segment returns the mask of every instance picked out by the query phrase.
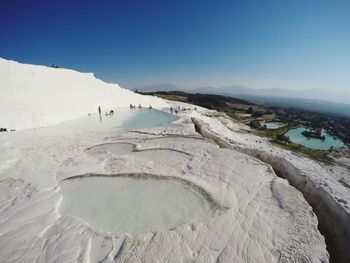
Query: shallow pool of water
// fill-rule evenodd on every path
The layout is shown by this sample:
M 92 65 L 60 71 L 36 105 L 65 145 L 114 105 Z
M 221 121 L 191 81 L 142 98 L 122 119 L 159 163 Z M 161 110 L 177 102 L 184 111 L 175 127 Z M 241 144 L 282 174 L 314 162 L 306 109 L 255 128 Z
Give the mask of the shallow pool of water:
M 159 110 L 155 109 L 148 109 L 144 108 L 140 109 L 119 108 L 114 110 L 114 115 L 94 114 L 87 116 L 64 122 L 56 126 L 70 129 L 82 131 L 109 131 L 107 130 L 126 131 L 136 129 L 168 126 L 169 124 L 177 119 L 175 116 Z
M 201 193 L 182 182 L 178 182 L 173 180 L 120 177 L 108 177 L 99 176 L 74 179 L 61 182 L 60 187 L 60 191 L 63 196 L 63 201 L 60 207 L 60 213 L 66 215 L 77 217 L 85 221 L 93 228 L 101 232 L 117 235 L 126 233 L 132 235 L 154 231 L 170 229 L 185 223 L 194 223 L 209 217 L 213 216 L 214 209 L 210 202 Z
M 285 125 L 282 124 L 284 123 L 272 122 L 268 122 L 263 124 L 267 126 L 265 127 L 268 129 L 277 129 Z
M 303 131 L 308 130 L 307 128 L 303 127 L 297 127 L 299 128 L 294 128 L 288 131 L 285 135 L 289 137 L 290 141 L 294 143 L 299 144 L 311 149 L 326 150 L 330 149 L 331 147 L 335 148 L 339 148 L 344 147 L 344 143 L 340 140 L 336 138 L 334 138 L 330 135 L 329 134 L 325 134 L 325 140 L 322 140 L 313 138 L 305 137 L 302 133 Z

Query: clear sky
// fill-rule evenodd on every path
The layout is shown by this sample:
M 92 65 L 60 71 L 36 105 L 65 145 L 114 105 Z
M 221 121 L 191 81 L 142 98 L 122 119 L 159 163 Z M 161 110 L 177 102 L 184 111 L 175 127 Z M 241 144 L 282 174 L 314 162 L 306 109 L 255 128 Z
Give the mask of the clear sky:
M 245 85 L 255 88 L 321 88 L 350 90 L 350 1 L 297 0 L 281 1 L 188 0 L 180 1 L 173 0 L 145 1 L 140 0 L 110 1 L 52 1 L 0 0 L 0 57 L 27 63 L 49 65 L 53 64 L 86 72 L 94 72 L 97 77 L 110 82 L 116 82 L 127 87 L 132 87 L 160 83 L 170 83 L 185 87 L 237 85 Z

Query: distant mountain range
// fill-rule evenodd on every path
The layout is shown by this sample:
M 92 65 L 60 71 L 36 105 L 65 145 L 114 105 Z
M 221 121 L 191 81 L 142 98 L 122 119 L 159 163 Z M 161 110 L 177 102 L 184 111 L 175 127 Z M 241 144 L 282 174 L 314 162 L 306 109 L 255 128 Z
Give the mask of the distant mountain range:
M 258 96 L 271 97 L 283 97 L 288 98 L 303 99 L 320 100 L 338 103 L 350 104 L 350 91 L 337 90 L 315 89 L 294 90 L 290 89 L 280 89 L 276 88 L 266 89 L 253 89 L 248 87 L 242 86 L 230 86 L 228 87 L 215 88 L 209 87 L 203 87 L 192 90 L 199 93 L 211 93 L 232 94 L 230 95 L 241 94 Z
M 322 100 L 315 100 L 294 98 L 278 97 L 268 97 L 249 95 L 236 95 L 235 97 L 249 101 L 260 105 L 271 106 L 281 108 L 294 108 L 307 110 L 315 112 L 319 112 L 335 114 L 350 117 L 350 104 L 338 103 L 330 102 Z
M 339 114 L 350 116 L 350 91 L 335 90 L 315 89 L 294 90 L 273 88 L 269 89 L 255 89 L 244 86 L 238 85 L 217 88 L 211 87 L 201 87 L 193 89 L 182 89 L 172 84 L 158 84 L 135 88 L 139 91 L 145 92 L 166 91 L 184 91 L 192 93 L 214 94 L 230 96 L 250 101 L 259 104 L 270 106 L 287 107 L 291 107 Z
M 201 87 L 193 89 L 184 89 L 180 88 L 175 85 L 171 84 L 159 84 L 155 85 L 152 85 L 136 88 L 137 90 L 146 92 L 163 91 L 168 91 L 181 90 L 194 93 L 223 94 L 224 95 L 235 95 L 239 94 L 268 97 L 280 97 L 300 99 L 321 100 L 330 102 L 339 103 L 350 104 L 350 91 L 338 90 L 314 89 L 295 90 L 289 89 L 281 89 L 277 88 L 265 89 L 254 89 L 246 86 L 238 85 L 223 87 L 216 88 L 212 87 Z

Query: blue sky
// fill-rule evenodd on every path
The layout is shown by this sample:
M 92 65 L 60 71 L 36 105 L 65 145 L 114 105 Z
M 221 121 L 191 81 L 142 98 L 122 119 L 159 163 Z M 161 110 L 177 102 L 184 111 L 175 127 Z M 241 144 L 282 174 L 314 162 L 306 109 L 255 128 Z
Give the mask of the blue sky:
M 132 87 L 160 83 L 171 83 L 184 87 L 239 85 L 245 85 L 255 88 L 318 88 L 350 90 L 350 1 L 297 0 L 289 1 L 235 1 L 231 0 L 211 1 L 204 0 L 170 1 L 148 1 L 136 0 L 112 1 L 53 1 L 1 0 L 0 5 L 0 57 L 27 63 L 49 65 L 53 64 L 86 72 L 94 72 L 97 77 L 110 82 L 116 82 L 128 87 Z

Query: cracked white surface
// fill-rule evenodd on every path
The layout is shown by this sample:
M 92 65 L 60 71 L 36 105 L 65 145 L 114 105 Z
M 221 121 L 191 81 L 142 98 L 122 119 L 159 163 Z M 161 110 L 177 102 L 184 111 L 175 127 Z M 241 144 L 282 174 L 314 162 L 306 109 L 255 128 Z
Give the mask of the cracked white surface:
M 117 134 L 110 133 L 88 134 L 72 134 L 61 129 L 45 128 L 5 134 L 1 138 L 1 158 L 6 164 L 0 171 L 1 178 L 0 255 L 9 262 L 96 262 L 100 261 L 113 262 L 272 262 L 284 261 L 311 262 L 328 261 L 328 256 L 323 238 L 317 230 L 317 219 L 301 194 L 282 179 L 276 177 L 270 167 L 248 156 L 231 150 L 221 149 L 209 141 L 196 137 L 192 125 L 184 119 L 177 125 L 167 129 L 184 130 L 180 132 L 191 137 L 171 136 L 167 137 L 135 133 Z M 59 209 L 62 202 L 62 197 L 59 191 L 59 181 L 72 176 L 87 173 L 107 174 L 122 173 L 146 173 L 183 178 L 204 189 L 219 203 L 228 209 L 217 215 L 200 221 L 181 225 L 171 229 L 136 235 L 108 235 L 90 227 L 84 222 L 76 218 L 60 214 Z M 116 151 L 113 146 L 119 145 Z

